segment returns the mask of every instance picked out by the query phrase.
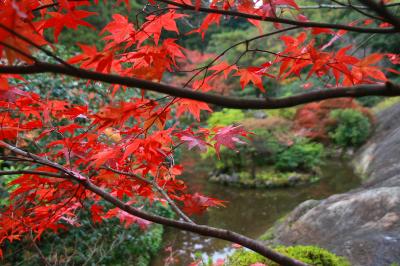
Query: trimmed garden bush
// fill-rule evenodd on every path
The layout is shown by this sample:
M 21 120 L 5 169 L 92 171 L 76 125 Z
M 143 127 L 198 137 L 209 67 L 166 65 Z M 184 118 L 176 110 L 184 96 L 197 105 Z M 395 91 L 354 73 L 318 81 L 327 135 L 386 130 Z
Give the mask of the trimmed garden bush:
M 345 109 L 341 110 L 335 110 L 331 112 L 331 117 L 336 122 L 329 128 L 328 132 L 329 136 L 334 143 L 342 147 L 346 147 L 351 146 L 355 147 L 359 146 L 366 141 L 371 131 L 371 124 L 369 119 L 361 112 L 357 110 L 351 109 Z
M 278 154 L 275 166 L 278 170 L 283 171 L 292 171 L 296 170 L 307 171 L 312 171 L 322 163 L 322 159 L 324 155 L 324 148 L 322 144 L 310 141 L 306 139 L 301 138 L 296 140 L 294 144 L 290 146 L 279 154 Z

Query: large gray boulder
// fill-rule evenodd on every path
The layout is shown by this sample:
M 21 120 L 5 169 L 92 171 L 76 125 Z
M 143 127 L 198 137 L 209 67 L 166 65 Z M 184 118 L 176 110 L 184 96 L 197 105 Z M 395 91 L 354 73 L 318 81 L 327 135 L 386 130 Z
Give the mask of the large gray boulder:
M 286 245 L 309 244 L 321 246 L 339 255 L 347 257 L 353 265 L 372 266 L 385 266 L 400 262 L 400 105 L 396 105 L 380 113 L 377 119 L 378 125 L 371 139 L 357 153 L 354 160 L 355 169 L 364 177 L 363 185 L 359 188 L 343 194 L 334 195 L 324 200 L 304 202 L 288 215 L 284 222 L 276 226 L 274 234 L 274 242 Z

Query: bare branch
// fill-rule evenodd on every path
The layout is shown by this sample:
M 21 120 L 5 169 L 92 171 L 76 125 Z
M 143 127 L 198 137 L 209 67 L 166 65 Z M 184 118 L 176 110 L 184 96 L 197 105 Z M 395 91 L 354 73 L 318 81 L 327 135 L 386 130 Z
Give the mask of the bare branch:
M 35 249 L 38 254 L 41 261 L 42 261 L 43 265 L 47 266 L 51 266 L 51 264 L 49 263 L 44 255 L 34 240 L 33 235 L 31 230 L 30 235 L 30 240 L 32 245 Z
M 132 177 L 148 184 L 154 187 L 164 198 L 169 204 L 176 213 L 184 220 L 190 223 L 194 223 L 192 219 L 191 219 L 185 214 L 183 212 L 162 188 L 155 181 L 147 179 L 135 174 L 129 172 L 121 171 L 108 167 L 104 168 L 112 172 L 123 175 Z
M 18 53 L 31 60 L 34 62 L 38 62 L 38 60 L 34 57 L 29 54 L 28 54 L 21 50 L 4 42 L 0 41 L 0 45 L 1 45 L 8 48 L 8 49 L 12 50 L 17 53 Z
M 362 5 L 344 4 L 346 3 L 338 4 L 327 4 L 319 3 L 321 4 L 311 5 L 299 5 L 298 8 L 301 9 L 348 9 L 352 8 L 363 9 L 370 9 L 368 6 Z M 387 8 L 391 7 L 398 6 L 400 5 L 400 3 L 390 3 L 392 4 L 387 4 L 383 6 Z M 280 5 L 280 8 L 284 8 L 295 9 L 294 7 L 286 5 Z
M 210 226 L 193 224 L 186 222 L 178 221 L 147 213 L 128 205 L 96 186 L 88 180 L 80 180 L 80 183 L 87 189 L 98 195 L 110 203 L 124 211 L 133 215 L 149 221 L 177 228 L 183 230 L 199 234 L 201 235 L 213 237 L 225 240 L 239 244 L 256 252 L 282 265 L 306 266 L 307 264 L 282 255 L 275 251 L 266 247 L 260 242 L 234 232 L 228 230 L 211 227 Z
M 184 89 L 169 85 L 131 77 L 127 77 L 111 74 L 106 74 L 78 68 L 73 69 L 59 64 L 42 63 L 41 62 L 34 65 L 20 66 L 0 66 L 0 73 L 17 74 L 30 74 L 47 73 L 62 74 L 74 77 L 91 80 L 104 82 L 112 84 L 117 84 L 129 87 L 135 87 L 146 90 L 162 93 L 181 98 L 185 98 L 204 102 L 230 108 L 245 109 L 274 109 L 290 107 L 311 102 L 334 98 L 373 96 L 400 96 L 400 85 L 389 82 L 382 84 L 359 85 L 350 87 L 341 87 L 330 89 L 322 89 L 306 93 L 288 97 L 281 98 L 247 99 L 219 95 Z
M 88 190 L 94 193 L 113 205 L 126 212 L 137 217 L 156 223 L 194 233 L 202 235 L 221 239 L 242 245 L 242 246 L 252 250 L 284 266 L 310 266 L 307 264 L 283 255 L 265 246 L 260 242 L 240 234 L 228 230 L 216 228 L 209 226 L 195 224 L 183 221 L 179 221 L 148 213 L 127 204 L 118 199 L 94 184 L 87 178 L 83 177 L 82 175 L 64 167 L 54 162 L 52 162 L 39 156 L 22 150 L 3 141 L 0 141 L 0 145 L 9 150 L 24 157 L 33 158 L 37 163 L 49 165 L 54 168 L 62 172 L 72 180 L 80 184 Z
M 58 57 L 53 53 L 49 51 L 37 44 L 31 40 L 27 38 L 15 31 L 0 23 L 0 28 L 6 31 L 20 39 L 25 42 L 31 45 L 37 49 L 41 51 L 47 55 L 47 56 L 51 57 L 58 62 L 70 68 L 76 68 L 62 59 Z M 34 57 L 33 59 L 36 63 L 37 61 Z
M 400 31 L 400 18 L 391 13 L 385 6 L 376 2 L 374 1 L 376 0 L 359 0 L 362 2 L 372 10 L 376 13 L 384 18 L 384 20 L 388 22 L 394 26 L 397 30 L 398 31 Z
M 400 29 L 396 28 L 373 28 L 359 27 L 341 24 L 318 22 L 304 21 L 300 21 L 283 18 L 273 17 L 266 17 L 253 14 L 238 12 L 239 11 L 217 9 L 202 7 L 201 6 L 198 10 L 205 13 L 209 13 L 225 15 L 235 17 L 240 17 L 244 18 L 270 22 L 279 23 L 304 27 L 315 27 L 320 28 L 339 29 L 362 33 L 379 33 L 386 34 L 390 33 L 399 32 Z M 179 7 L 186 10 L 191 10 L 195 11 L 197 7 L 190 5 L 186 4 L 182 2 L 177 2 L 169 0 L 157 0 L 158 2 L 162 2 L 170 5 Z
M 12 175 L 27 174 L 38 175 L 51 177 L 60 178 L 66 178 L 67 176 L 57 173 L 41 171 L 29 170 L 17 170 L 13 171 L 0 171 L 0 176 L 5 175 Z

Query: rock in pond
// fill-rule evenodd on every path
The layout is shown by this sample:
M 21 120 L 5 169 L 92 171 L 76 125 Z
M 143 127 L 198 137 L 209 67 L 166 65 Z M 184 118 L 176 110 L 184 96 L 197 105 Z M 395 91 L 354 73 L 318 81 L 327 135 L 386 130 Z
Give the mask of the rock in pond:
M 286 245 L 317 245 L 327 249 L 336 254 L 347 257 L 354 266 L 384 266 L 400 264 L 400 105 L 396 105 L 384 111 L 378 115 L 378 124 L 373 136 L 355 155 L 354 163 L 355 167 L 365 178 L 361 187 L 343 194 L 334 195 L 326 199 L 319 201 L 312 200 L 304 202 L 288 215 L 284 222 L 275 226 L 273 242 Z

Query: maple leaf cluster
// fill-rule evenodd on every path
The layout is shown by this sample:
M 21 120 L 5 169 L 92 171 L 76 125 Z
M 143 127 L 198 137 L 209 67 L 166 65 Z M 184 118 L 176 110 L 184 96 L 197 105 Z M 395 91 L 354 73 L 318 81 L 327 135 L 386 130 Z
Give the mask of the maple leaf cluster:
M 47 229 L 56 231 L 70 225 L 79 225 L 76 212 L 89 202 L 93 221 L 100 222 L 104 219 L 117 218 L 128 226 L 135 223 L 144 228 L 148 223 L 119 209 L 104 207 L 99 196 L 63 174 L 68 173 L 80 180 L 87 180 L 128 205 L 140 206 L 144 200 L 166 202 L 170 200 L 182 207 L 187 214 L 200 214 L 210 207 L 224 205 L 222 201 L 198 193 L 190 194 L 186 185 L 179 177 L 184 169 L 174 162 L 174 152 L 183 144 L 190 149 L 198 148 L 201 152 L 213 147 L 218 154 L 222 145 L 234 150 L 249 135 L 240 124 L 208 129 L 199 125 L 186 127 L 178 122 L 181 115 L 190 114 L 199 122 L 201 111 L 212 112 L 211 106 L 204 102 L 174 97 L 157 98 L 158 94 L 145 92 L 139 85 L 137 97 L 120 100 L 112 98 L 126 88 L 116 81 L 108 87 L 112 99 L 95 106 L 87 104 L 76 105 L 65 99 L 54 99 L 21 89 L 15 82 L 29 82 L 25 76 L 14 74 L 0 74 L 0 140 L 3 146 L 7 143 L 33 151 L 45 161 L 14 156 L 13 160 L 34 164 L 34 171 L 24 173 L 10 183 L 10 204 L 1 207 L 0 220 L 0 245 L 20 239 L 25 235 L 33 233 L 37 239 Z M 87 19 L 99 15 L 87 10 L 98 2 L 82 1 L 2 0 L 0 4 L 0 46 L 1 66 L 41 66 L 36 54 L 45 53 L 67 73 L 85 70 L 122 78 L 156 82 L 168 81 L 194 91 L 209 92 L 221 92 L 219 84 L 226 79 L 237 79 L 242 88 L 252 85 L 261 91 L 269 90 L 264 85 L 267 79 L 283 80 L 293 77 L 303 78 L 333 76 L 335 81 L 325 87 L 349 86 L 359 84 L 374 84 L 387 82 L 386 71 L 397 73 L 394 69 L 381 67 L 384 57 L 394 64 L 399 64 L 399 55 L 373 53 L 363 57 L 353 55 L 351 45 L 334 49 L 338 39 L 342 38 L 348 31 L 314 27 L 297 29 L 296 34 L 288 35 L 281 24 L 275 21 L 276 32 L 283 47 L 281 51 L 268 54 L 272 57 L 259 65 L 241 66 L 239 62 L 227 62 L 223 55 L 208 55 L 200 61 L 207 61 L 186 82 L 182 80 L 182 73 L 198 62 L 185 63 L 193 59 L 193 52 L 183 47 L 179 38 L 188 34 L 199 34 L 204 38 L 210 26 L 221 24 L 222 14 L 209 12 L 202 20 L 200 26 L 189 32 L 181 32 L 179 25 L 190 17 L 180 5 L 188 6 L 195 10 L 200 10 L 201 1 L 180 1 L 165 5 L 149 0 L 150 11 L 142 12 L 143 19 L 135 21 L 122 14 L 114 14 L 111 21 L 98 32 L 102 50 L 94 44 L 77 44 L 81 52 L 65 60 L 56 56 L 56 47 L 48 40 L 50 34 L 56 44 L 64 31 L 85 27 L 97 30 Z M 264 18 L 276 18 L 288 15 L 287 9 L 299 11 L 299 7 L 294 0 L 249 1 L 215 0 L 209 3 L 209 9 L 240 12 Z M 328 36 L 328 43 L 317 45 L 316 38 L 319 34 Z M 260 20 L 248 18 L 248 22 L 263 30 Z M 295 19 L 301 22 L 309 20 L 300 13 Z M 245 52 L 250 52 L 247 40 Z M 352 25 L 364 23 L 356 20 Z
M 191 129 L 180 128 L 176 125 L 167 127 L 166 123 L 173 115 L 178 117 L 187 112 L 200 121 L 200 110 L 212 111 L 206 103 L 182 99 L 172 99 L 166 104 L 144 98 L 133 98 L 93 107 L 86 105 L 75 105 L 66 100 L 49 99 L 35 93 L 20 90 L 17 85 L 11 85 L 9 79 L 18 79 L 23 83 L 28 81 L 18 75 L 1 75 L 1 85 L 0 96 L 1 116 L 0 140 L 15 143 L 19 141 L 20 147 L 29 148 L 30 143 L 45 142 L 38 154 L 79 174 L 82 179 L 89 178 L 92 183 L 107 190 L 110 194 L 132 205 L 141 204 L 142 199 L 165 202 L 159 193 L 155 191 L 150 182 L 156 183 L 173 200 L 181 203 L 183 210 L 189 214 L 202 214 L 209 206 L 222 206 L 222 201 L 199 194 L 190 195 L 183 181 L 177 178 L 183 169 L 180 165 L 165 163 L 169 158 L 173 158 L 173 150 L 182 143 L 187 143 L 190 150 L 196 146 L 203 152 L 208 146 L 218 149 L 222 144 L 234 148 L 234 142 L 240 142 L 238 137 L 247 133 L 242 129 L 214 129 L 198 128 L 195 132 Z M 26 234 L 34 233 L 37 240 L 46 229 L 57 231 L 69 225 L 78 225 L 77 210 L 83 207 L 83 202 L 91 202 L 90 211 L 94 222 L 100 222 L 104 219 L 117 218 L 128 226 L 135 222 L 144 228 L 149 223 L 117 208 L 106 209 L 99 203 L 101 199 L 70 180 L 50 176 L 59 172 L 51 166 L 37 166 L 34 173 L 22 174 L 10 183 L 10 204 L 2 209 L 0 225 L 0 243 L 10 242 L 21 239 Z M 81 68 L 97 71 L 160 81 L 166 71 L 175 68 L 177 58 L 184 58 L 183 48 L 170 38 L 159 39 L 163 30 L 179 33 L 175 22 L 186 15 L 170 11 L 162 15 L 148 15 L 139 30 L 124 16 L 115 13 L 112 20 L 100 33 L 105 43 L 104 49 L 98 51 L 95 45 L 78 44 L 83 52 L 67 60 L 69 64 L 79 64 Z M 95 14 L 75 8 L 83 6 L 88 6 L 90 2 L 77 2 L 59 1 L 58 12 L 33 11 L 43 6 L 40 1 L 7 1 L 2 3 L 0 24 L 4 26 L 0 31 L 1 49 L 1 53 L 9 64 L 24 62 L 29 64 L 34 62 L 30 55 L 48 43 L 43 35 L 45 30 L 52 29 L 56 43 L 63 28 L 76 29 L 78 25 L 92 27 L 84 18 Z M 30 42 L 19 39 L 19 35 L 26 37 Z M 118 86 L 113 86 L 113 92 L 117 94 Z

